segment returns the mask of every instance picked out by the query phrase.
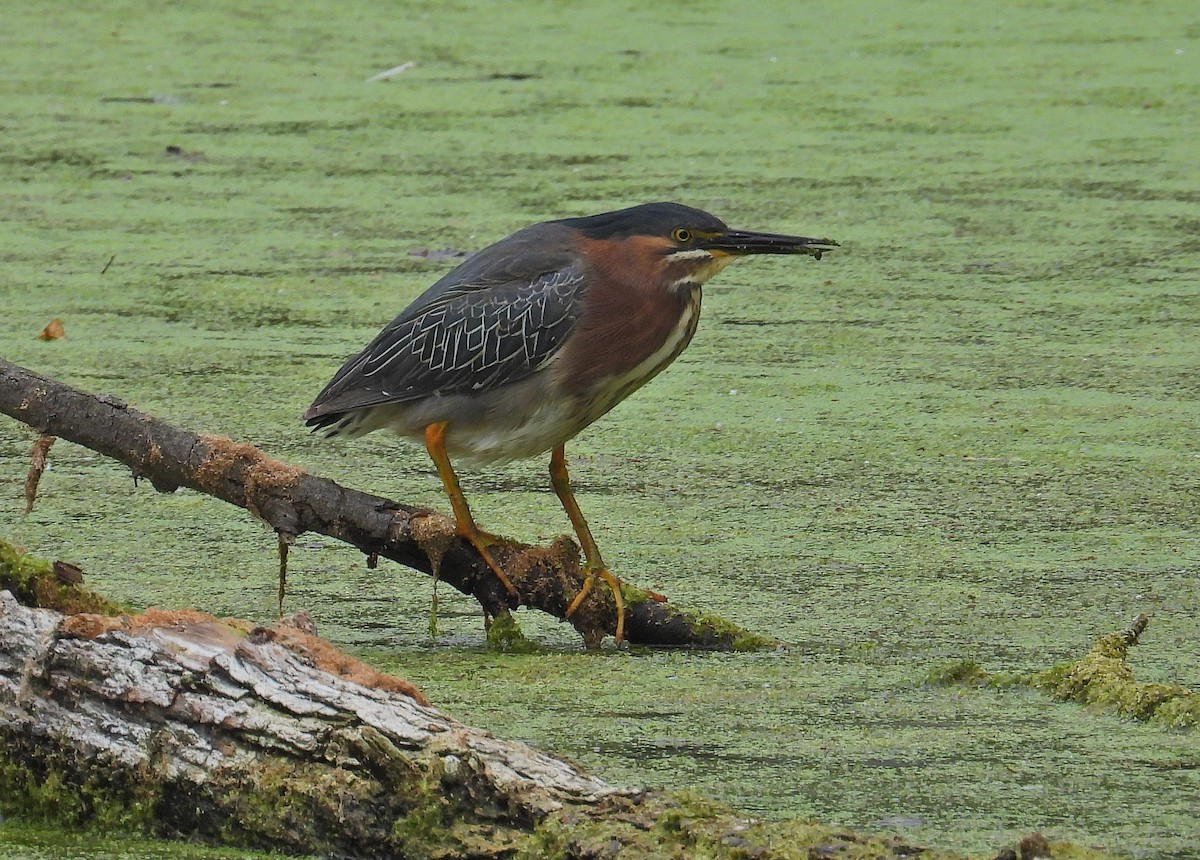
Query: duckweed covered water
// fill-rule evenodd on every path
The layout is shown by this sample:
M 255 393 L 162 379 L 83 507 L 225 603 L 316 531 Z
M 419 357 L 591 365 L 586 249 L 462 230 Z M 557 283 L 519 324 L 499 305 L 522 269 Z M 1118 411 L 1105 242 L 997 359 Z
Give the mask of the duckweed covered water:
M 1200 839 L 1200 753 L 1194 736 L 1121 721 L 1023 691 L 923 687 L 928 668 L 957 658 L 1019 672 L 1082 656 L 1095 638 L 1148 611 L 1155 620 L 1133 656 L 1139 679 L 1198 687 L 1200 500 L 1198 425 L 1200 17 L 1193 4 L 761 3 L 739 13 L 722 4 L 546 3 L 510 8 L 484 3 L 283 3 L 6 5 L 0 43 L 0 249 L 0 356 L 201 431 L 223 433 L 351 485 L 419 504 L 445 506 L 423 451 L 383 437 L 337 445 L 308 437 L 297 417 L 338 364 L 455 261 L 427 251 L 472 251 L 530 222 L 666 198 L 708 208 L 738 226 L 834 237 L 844 248 L 824 260 L 760 259 L 733 266 L 707 287 L 701 332 L 675 367 L 569 446 L 575 483 L 608 561 L 631 580 L 793 644 L 772 654 L 583 653 L 567 627 L 519 613 L 540 655 L 487 654 L 476 607 L 441 588 L 437 640 L 427 635 L 432 582 L 391 565 L 371 572 L 351 550 L 307 535 L 292 554 L 288 608 L 312 611 L 323 634 L 420 684 L 435 702 L 465 720 L 572 757 L 614 781 L 696 789 L 763 817 L 809 816 L 981 854 L 1031 828 L 1144 856 L 1195 856 Z M 275 606 L 274 538 L 241 512 L 189 492 L 160 497 L 99 455 L 59 442 L 33 514 L 20 516 L 29 430 L 0 418 L 0 531 L 43 556 L 70 558 L 112 599 L 268 619 Z M 535 541 L 567 530 L 539 462 L 463 474 L 479 519 L 489 528 Z M 4 825 L 0 855 L 149 857 L 169 849 L 118 840 L 99 847 Z M 35 336 L 56 316 L 68 338 L 44 343 Z M 411 59 L 416 66 L 382 83 L 365 79 Z

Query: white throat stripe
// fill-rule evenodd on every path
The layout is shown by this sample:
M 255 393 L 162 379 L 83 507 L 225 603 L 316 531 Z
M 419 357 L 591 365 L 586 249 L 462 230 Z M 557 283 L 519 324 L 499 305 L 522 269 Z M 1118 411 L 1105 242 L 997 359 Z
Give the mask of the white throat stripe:
M 709 251 L 702 249 L 690 249 L 672 252 L 664 257 L 669 261 L 677 261 L 693 259 L 711 259 L 712 255 Z

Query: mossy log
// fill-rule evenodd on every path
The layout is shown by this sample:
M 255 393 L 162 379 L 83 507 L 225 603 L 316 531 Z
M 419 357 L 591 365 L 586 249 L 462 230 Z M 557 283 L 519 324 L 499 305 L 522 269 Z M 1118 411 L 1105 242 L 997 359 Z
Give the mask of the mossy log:
M 8 591 L 0 592 L 0 801 L 8 810 L 76 823 L 99 823 L 138 831 L 300 853 L 392 857 L 420 855 L 417 844 L 435 840 L 465 856 L 501 856 L 519 834 L 571 805 L 592 805 L 633 795 L 582 772 L 568 762 L 462 725 L 431 708 L 417 689 L 339 652 L 294 620 L 254 629 L 195 612 L 150 612 L 138 616 L 70 615 L 21 605 Z
M 706 800 L 613 786 L 558 758 L 466 726 L 430 707 L 420 692 L 401 679 L 380 673 L 318 638 L 303 615 L 264 628 L 190 611 L 118 615 L 29 607 L 0 590 L 0 815 L 289 853 L 346 858 L 423 858 L 487 860 L 524 857 L 550 860 L 684 858 L 787 860 L 816 857 L 891 860 L 919 855 L 926 860 L 956 857 L 892 837 L 863 835 L 835 826 L 799 821 L 757 822 Z M 97 603 L 80 585 L 30 582 L 55 576 L 51 565 L 11 551 L 0 567 L 6 581 L 22 580 L 36 594 L 77 606 Z M 1035 834 L 996 857 L 1104 858 L 1103 853 L 1052 842 Z
M 288 547 L 299 533 L 316 532 L 345 541 L 373 559 L 384 557 L 430 575 L 475 598 L 490 617 L 506 620 L 500 629 L 513 633 L 510 610 L 521 604 L 570 622 L 589 647 L 595 647 L 615 626 L 615 606 L 607 589 L 595 588 L 579 610 L 566 619 L 566 609 L 583 582 L 577 545 L 566 537 L 544 548 L 505 539 L 491 549 L 519 594 L 509 595 L 471 544 L 455 534 L 453 521 L 437 513 L 345 487 L 269 457 L 254 446 L 211 435 L 201 435 L 140 412 L 114 397 L 92 395 L 0 359 L 0 411 L 30 426 L 46 437 L 60 437 L 122 462 L 163 493 L 187 486 L 243 508 L 270 526 L 279 535 L 281 603 Z M 627 584 L 623 592 L 627 606 L 626 635 L 631 644 L 744 650 L 776 647 L 777 641 L 754 634 L 724 619 L 678 608 L 659 596 Z M 30 505 L 49 445 L 36 445 L 27 490 Z

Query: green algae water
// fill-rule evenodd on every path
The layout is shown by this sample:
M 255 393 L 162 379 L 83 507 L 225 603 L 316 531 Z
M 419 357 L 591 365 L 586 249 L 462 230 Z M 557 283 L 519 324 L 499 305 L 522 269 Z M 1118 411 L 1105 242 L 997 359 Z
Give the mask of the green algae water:
M 698 337 L 671 369 L 567 447 L 581 504 L 611 565 L 631 581 L 791 643 L 767 654 L 584 653 L 567 627 L 521 612 L 517 617 L 542 654 L 488 654 L 476 606 L 441 588 L 437 639 L 428 635 L 433 583 L 393 565 L 370 571 L 349 548 L 304 535 L 291 555 L 288 608 L 311 611 L 323 635 L 412 681 L 459 719 L 573 758 L 612 781 L 699 790 L 762 818 L 809 817 L 981 854 L 1029 829 L 1140 856 L 1200 857 L 1200 743 L 1194 735 L 1124 721 L 1026 691 L 924 686 L 929 667 L 968 658 L 994 671 L 1032 671 L 1084 654 L 1096 638 L 1146 611 L 1155 619 L 1130 659 L 1140 679 L 1200 687 L 1200 348 L 1200 13 L 1193 2 L 756 4 L 734 12 L 728 4 L 404 3 L 0 4 L 0 297 L 0 356 L 199 431 L 225 434 L 343 483 L 416 504 L 447 507 L 424 451 L 382 436 L 339 445 L 310 438 L 297 417 L 340 363 L 454 263 L 435 251 L 471 252 L 531 222 L 667 198 L 708 209 L 738 227 L 834 237 L 844 247 L 823 259 L 748 259 L 709 282 Z M 59 442 L 33 514 L 21 516 L 30 430 L 0 417 L 0 532 L 38 554 L 80 563 L 93 586 L 117 601 L 270 619 L 276 591 L 275 538 L 242 512 L 190 492 L 161 496 L 100 455 Z M 569 529 L 538 461 L 462 474 L 481 524 L 526 540 L 546 540 Z M 250 856 L 48 831 L 0 824 L 0 858 Z M 68 337 L 46 343 L 35 336 L 58 317 Z M 416 65 L 383 81 L 366 79 L 410 61 Z

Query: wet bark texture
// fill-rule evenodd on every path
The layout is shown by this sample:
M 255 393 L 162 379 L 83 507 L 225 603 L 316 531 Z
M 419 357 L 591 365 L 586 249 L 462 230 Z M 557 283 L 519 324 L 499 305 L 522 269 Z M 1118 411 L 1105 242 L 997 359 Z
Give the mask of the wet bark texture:
M 138 616 L 70 615 L 22 605 L 7 591 L 0 591 L 0 788 L 6 801 L 18 796 L 17 807 L 55 806 L 56 814 L 80 824 L 100 820 L 158 834 L 299 852 L 357 856 L 407 856 L 432 839 L 466 856 L 490 857 L 548 817 L 575 806 L 592 808 L 636 794 L 607 784 L 565 761 L 463 725 L 433 709 L 411 684 L 375 671 L 317 638 L 301 618 L 254 630 L 195 612 L 153 612 Z
M 471 860 L 534 857 L 550 860 L 644 860 L 703 856 L 715 860 L 798 860 L 815 857 L 886 860 L 915 856 L 936 860 L 947 855 L 911 846 L 899 838 L 873 837 L 810 822 L 755 822 L 710 801 L 612 786 L 562 759 L 461 724 L 432 708 L 411 684 L 376 671 L 318 638 L 302 613 L 264 629 L 191 611 L 114 615 L 30 607 L 0 589 L 0 812 L 72 826 L 85 826 L 288 853 L 342 858 Z M 58 582 L 52 567 L 7 548 L 0 558 L 0 584 L 23 583 L 22 591 L 86 605 L 98 600 L 82 586 Z
M 200 435 L 135 410 L 119 398 L 89 394 L 0 359 L 0 411 L 51 437 L 60 437 L 118 460 L 163 493 L 184 487 L 201 491 L 243 508 L 269 525 L 279 534 L 281 555 L 299 533 L 316 532 L 348 542 L 370 558 L 384 557 L 438 578 L 477 601 L 492 618 L 506 617 L 516 605 L 526 605 L 570 622 L 590 648 L 615 628 L 615 609 L 608 590 L 598 586 L 571 619 L 565 619 L 566 608 L 583 583 L 577 546 L 566 537 L 545 548 L 505 540 L 491 549 L 519 593 L 519 599 L 509 595 L 469 542 L 456 535 L 453 521 L 440 514 L 351 489 L 271 458 L 252 445 L 213 435 Z M 683 610 L 626 585 L 626 637 L 631 643 L 656 646 L 728 649 L 774 647 L 774 640 L 757 636 L 722 619 Z M 30 502 L 37 484 L 31 473 Z M 39 446 L 43 458 L 48 444 Z

